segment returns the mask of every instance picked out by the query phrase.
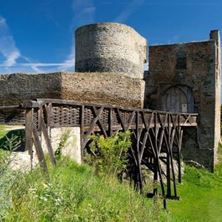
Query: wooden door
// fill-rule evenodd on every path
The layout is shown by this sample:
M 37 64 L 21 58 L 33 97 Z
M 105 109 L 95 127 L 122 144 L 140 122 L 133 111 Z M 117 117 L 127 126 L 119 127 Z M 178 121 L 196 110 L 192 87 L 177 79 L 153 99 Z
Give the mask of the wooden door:
M 194 111 L 194 103 L 191 89 L 185 86 L 174 86 L 176 87 L 171 87 L 165 91 L 162 97 L 161 102 L 161 109 L 165 111 L 176 112 L 183 112 L 185 113 Z

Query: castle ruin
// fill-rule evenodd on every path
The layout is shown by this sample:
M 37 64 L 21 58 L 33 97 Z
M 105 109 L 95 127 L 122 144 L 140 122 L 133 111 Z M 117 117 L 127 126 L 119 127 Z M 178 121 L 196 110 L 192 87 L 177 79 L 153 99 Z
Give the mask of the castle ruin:
M 164 45 L 148 46 L 146 39 L 130 27 L 122 24 L 114 23 L 100 23 L 83 26 L 77 29 L 75 34 L 76 44 L 75 73 L 65 73 L 35 74 L 31 75 L 25 74 L 20 74 L 0 75 L 0 106 L 14 105 L 30 99 L 45 98 L 72 100 L 88 103 L 115 105 L 127 108 L 146 108 L 154 110 L 159 110 L 171 112 L 190 113 L 198 113 L 198 127 L 194 128 L 187 127 L 184 131 L 183 143 L 182 147 L 183 159 L 186 161 L 194 161 L 202 165 L 211 170 L 213 169 L 217 159 L 217 148 L 220 138 L 220 38 L 219 31 L 215 30 L 210 32 L 210 39 L 205 41 Z M 148 61 L 149 67 L 149 71 L 144 71 L 144 64 Z

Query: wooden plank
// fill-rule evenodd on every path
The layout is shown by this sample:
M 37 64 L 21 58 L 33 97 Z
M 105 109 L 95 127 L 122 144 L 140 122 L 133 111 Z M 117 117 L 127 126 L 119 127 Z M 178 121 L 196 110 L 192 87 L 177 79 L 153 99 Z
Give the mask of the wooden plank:
M 92 103 L 83 103 L 78 101 L 72 100 L 56 99 L 52 99 L 38 98 L 37 101 L 33 101 L 32 100 L 33 104 L 37 103 L 41 105 L 43 105 L 47 103 L 58 104 L 72 105 L 76 105 L 83 106 L 81 105 L 90 106 L 97 106 L 98 108 L 98 104 Z M 143 109 L 137 108 L 130 108 L 119 106 L 106 104 L 102 104 L 102 106 L 105 106 L 107 108 L 113 108 L 122 109 L 128 111 L 144 111 L 150 113 L 154 112 L 163 113 L 167 113 L 176 114 L 181 113 L 183 112 L 169 112 L 158 110 Z M 198 116 L 198 113 L 192 113 L 190 114 Z M 183 113 L 183 114 L 187 115 L 187 113 Z
M 48 170 L 44 155 L 42 148 L 41 143 L 39 139 L 39 137 L 36 127 L 33 127 L 32 131 L 33 135 L 33 139 L 35 147 L 37 157 L 39 161 L 39 163 L 41 167 L 43 170 L 43 172 L 48 174 Z
M 137 112 L 133 111 L 130 118 L 129 117 L 128 123 L 126 129 L 127 130 L 129 130 L 131 126 L 133 120 L 135 116 L 135 113 Z M 139 125 L 139 124 L 138 123 L 138 125 Z
M 170 159 L 170 155 L 168 151 L 167 153 L 167 157 L 166 166 L 167 180 L 167 196 L 170 197 L 171 197 L 171 173 L 170 164 L 171 166 Z
M 108 120 L 109 128 L 109 136 L 112 136 L 113 132 L 113 126 L 112 128 L 113 124 L 113 117 L 112 112 L 113 114 L 113 109 L 111 108 L 109 108 L 109 116 Z
M 100 116 L 97 121 L 99 126 L 102 131 L 104 136 L 107 137 L 109 136 L 107 134 L 105 128 L 100 120 Z M 98 111 L 93 105 L 93 111 L 96 118 L 96 115 L 97 117 Z
M 141 163 L 143 156 L 147 141 L 148 137 L 149 131 L 146 131 L 144 136 L 141 149 L 139 162 Z
M 90 127 L 88 131 L 84 136 L 83 148 L 85 148 L 85 147 L 89 140 L 88 136 L 89 138 L 89 136 L 93 131 L 95 125 L 100 117 L 100 116 L 103 111 L 104 107 L 101 107 L 97 113 L 97 115 L 92 121 Z
M 180 135 L 178 147 L 178 181 L 180 184 L 182 180 L 181 167 L 181 152 L 182 142 L 183 134 L 183 130 L 181 130 Z
M 126 127 L 125 123 L 121 117 L 121 113 L 120 113 L 119 109 L 116 109 L 120 122 L 121 125 L 123 130 L 126 131 Z
M 175 135 L 175 133 L 176 129 L 174 128 L 172 132 L 171 141 L 169 149 L 170 160 L 171 164 L 172 175 L 173 179 L 174 190 L 174 194 L 175 198 L 177 196 L 176 181 L 175 173 L 174 168 L 173 159 L 173 155 L 172 151 L 173 147 L 173 143 Z
M 10 105 L 6 106 L 0 106 L 0 110 L 8 109 L 6 110 L 10 109 L 14 109 L 12 110 L 21 108 L 21 106 L 19 105 Z
M 138 167 L 138 171 L 139 187 L 141 193 L 143 188 L 142 175 L 141 165 L 140 156 L 140 141 L 141 133 L 139 127 L 139 112 L 136 112 L 136 150 Z
M 46 107 L 46 112 L 47 124 L 46 122 L 47 128 L 51 127 L 51 123 L 52 109 L 52 104 L 50 103 L 44 107 Z
M 44 122 L 43 118 L 40 120 L 42 121 L 41 128 L 42 131 L 45 139 L 46 144 L 50 158 L 51 162 L 54 166 L 56 165 L 56 161 L 55 157 L 51 143 L 47 130 L 46 125 Z
M 25 113 L 25 149 L 28 150 L 29 154 L 31 157 L 32 160 L 33 153 L 33 149 L 32 151 L 33 145 L 32 135 L 33 119 L 33 109 L 27 109 Z
M 84 146 L 84 124 L 85 114 L 84 116 L 85 107 L 86 106 L 82 105 L 80 111 L 80 132 L 81 148 L 81 158 L 83 161 L 83 155 L 84 149 L 83 144 Z

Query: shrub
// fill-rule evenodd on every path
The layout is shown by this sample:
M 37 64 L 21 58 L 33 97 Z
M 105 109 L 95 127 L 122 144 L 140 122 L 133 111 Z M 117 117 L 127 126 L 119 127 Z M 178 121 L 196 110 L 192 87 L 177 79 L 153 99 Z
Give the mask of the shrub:
M 96 173 L 102 175 L 100 174 L 105 175 L 105 174 L 110 175 L 115 175 L 121 173 L 126 168 L 128 161 L 128 151 L 131 145 L 131 133 L 128 131 L 124 132 L 118 132 L 107 138 L 103 138 L 105 137 L 100 135 L 95 135 L 91 136 L 92 142 L 90 145 L 90 154 L 86 155 L 86 160 L 90 165 L 94 166 Z

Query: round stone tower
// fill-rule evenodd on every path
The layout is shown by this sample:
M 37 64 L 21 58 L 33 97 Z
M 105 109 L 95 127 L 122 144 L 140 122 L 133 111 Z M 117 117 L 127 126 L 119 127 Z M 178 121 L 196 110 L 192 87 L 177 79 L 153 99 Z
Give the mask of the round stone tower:
M 147 54 L 147 44 L 146 39 L 139 34 L 132 28 L 128 26 L 122 24 L 114 23 L 99 23 L 83 26 L 77 29 L 75 34 L 76 44 L 76 49 L 75 72 L 103 72 L 124 73 L 131 77 L 136 78 L 142 79 L 144 74 L 144 63 L 146 62 Z

